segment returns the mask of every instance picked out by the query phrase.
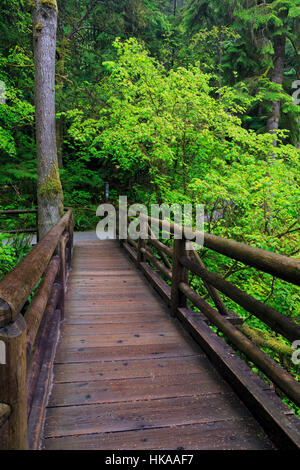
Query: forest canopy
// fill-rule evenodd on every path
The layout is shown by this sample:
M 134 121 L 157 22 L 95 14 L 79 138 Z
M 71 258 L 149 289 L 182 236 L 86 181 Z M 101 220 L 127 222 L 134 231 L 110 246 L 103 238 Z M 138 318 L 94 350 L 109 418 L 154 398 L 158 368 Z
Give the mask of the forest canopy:
M 225 210 L 226 226 L 231 225 L 229 212 L 234 206 L 246 224 L 245 213 L 261 208 L 261 213 L 252 217 L 258 221 L 255 231 L 271 235 L 283 232 L 295 221 L 298 189 L 299 106 L 292 100 L 293 85 L 299 76 L 299 0 L 256 2 L 239 0 L 209 1 L 154 1 L 140 0 L 120 1 L 60 0 L 56 59 L 56 140 L 66 205 L 79 206 L 78 228 L 85 229 L 94 225 L 92 212 L 102 196 L 104 182 L 109 180 L 113 196 L 122 191 L 134 200 L 201 200 L 207 205 L 207 212 Z M 36 202 L 36 161 L 34 129 L 33 62 L 31 5 L 27 1 L 5 0 L 1 4 L 0 37 L 0 79 L 6 86 L 6 104 L 0 104 L 1 204 L 3 208 L 32 207 Z M 272 202 L 280 207 L 275 208 L 277 228 L 266 220 L 262 209 L 268 197 L 264 186 L 272 189 Z M 270 130 L 277 133 L 276 146 L 271 146 Z M 239 235 L 246 239 L 251 230 L 241 230 Z M 279 104 L 278 130 L 274 124 Z M 283 48 L 278 45 L 279 39 L 285 43 Z

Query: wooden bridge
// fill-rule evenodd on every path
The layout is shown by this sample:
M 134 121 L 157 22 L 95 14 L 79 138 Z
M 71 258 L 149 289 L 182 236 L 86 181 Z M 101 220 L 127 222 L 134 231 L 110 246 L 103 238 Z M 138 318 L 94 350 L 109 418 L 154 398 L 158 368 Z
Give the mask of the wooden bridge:
M 172 249 L 155 239 L 140 240 L 84 242 L 73 245 L 73 224 L 72 211 L 68 211 L 58 224 L 39 242 L 14 270 L 0 281 L 0 347 L 2 351 L 0 373 L 0 430 L 1 449 L 300 449 L 300 421 L 273 391 L 275 387 L 300 406 L 300 384 L 287 372 L 258 349 L 237 327 L 242 320 L 226 309 L 219 292 L 229 297 L 290 341 L 300 339 L 299 325 L 207 270 L 196 252 L 186 251 L 185 239 L 175 240 Z M 300 266 L 296 260 L 210 235 L 205 233 L 204 246 L 291 283 L 300 285 Z M 189 270 L 201 278 L 215 304 L 214 309 L 189 286 Z M 237 354 L 238 350 L 260 369 L 274 386 L 270 388 Z M 209 325 L 216 325 L 226 338 L 227 343 L 211 329 Z M 165 221 L 159 221 L 161 228 L 165 228 Z M 174 233 L 175 228 L 172 223 L 169 230 Z

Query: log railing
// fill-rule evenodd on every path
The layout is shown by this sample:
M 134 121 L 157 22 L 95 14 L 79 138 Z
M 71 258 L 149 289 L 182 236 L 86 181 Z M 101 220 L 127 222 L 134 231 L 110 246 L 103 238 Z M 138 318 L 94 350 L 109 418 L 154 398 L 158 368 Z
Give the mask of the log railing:
M 121 243 L 151 283 L 169 305 L 173 316 L 177 316 L 188 328 L 224 375 L 236 385 L 237 392 L 243 396 L 250 408 L 258 409 L 266 424 L 276 430 L 278 441 L 292 447 L 300 448 L 300 421 L 292 424 L 285 422 L 284 413 L 274 420 L 276 413 L 272 400 L 267 407 L 269 397 L 262 399 L 256 392 L 248 393 L 253 386 L 238 369 L 236 361 L 231 359 L 227 349 L 223 358 L 215 351 L 216 345 L 212 335 L 217 336 L 207 325 L 214 325 L 225 336 L 231 345 L 242 353 L 284 394 L 296 405 L 300 407 L 300 383 L 286 370 L 268 356 L 255 344 L 243 334 L 239 326 L 244 320 L 233 312 L 228 312 L 222 299 L 220 293 L 232 300 L 270 327 L 273 331 L 280 334 L 290 341 L 300 340 L 300 326 L 290 319 L 219 276 L 207 270 L 197 252 L 186 250 L 186 241 L 193 239 L 192 233 L 174 224 L 146 216 L 142 216 L 147 220 L 150 234 L 152 221 L 164 231 L 168 230 L 172 234 L 181 232 L 183 239 L 174 239 L 172 248 L 153 238 L 136 242 L 129 237 Z M 300 285 L 300 262 L 291 258 L 205 233 L 203 246 L 295 285 Z M 214 303 L 215 309 L 189 286 L 189 272 L 201 278 L 207 291 Z M 197 308 L 200 312 L 193 311 L 189 304 Z M 154 247 L 160 259 L 151 251 Z M 288 407 L 285 412 L 288 415 Z
M 31 228 L 20 228 L 11 230 L 3 227 L 0 227 L 0 233 L 2 232 L 8 234 L 19 234 L 24 233 L 33 234 L 35 233 L 37 237 L 37 242 L 38 240 L 38 208 L 33 208 L 35 209 L 18 209 L 0 210 L 0 220 L 2 216 L 8 217 L 6 216 L 16 217 L 19 215 L 35 214 L 35 226 Z M 71 209 L 66 207 L 65 210 L 69 210 Z
M 0 227 L 0 232 L 8 233 L 10 234 L 29 233 L 37 233 L 38 235 L 38 212 L 37 207 L 36 209 L 10 210 L 0 210 L 0 217 L 3 216 L 8 216 L 15 217 L 19 215 L 28 214 L 35 214 L 35 227 L 29 228 L 22 228 L 11 230 L 3 228 Z
M 36 447 L 42 421 L 43 405 L 47 395 L 46 387 L 49 382 L 51 358 L 54 350 L 58 333 L 59 322 L 64 313 L 64 296 L 66 288 L 66 279 L 71 262 L 73 242 L 73 218 L 72 209 L 68 211 L 60 220 L 13 270 L 0 280 L 0 344 L 2 352 L 0 363 L 0 449 L 24 449 Z M 27 431 L 30 426 L 30 437 Z

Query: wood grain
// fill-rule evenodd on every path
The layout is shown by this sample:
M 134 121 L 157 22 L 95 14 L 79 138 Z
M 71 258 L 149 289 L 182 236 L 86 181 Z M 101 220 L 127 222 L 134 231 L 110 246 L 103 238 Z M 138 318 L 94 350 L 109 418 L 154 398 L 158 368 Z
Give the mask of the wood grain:
M 55 360 L 52 391 L 46 412 L 44 431 L 43 448 L 50 449 L 265 449 L 273 447 L 260 427 L 227 383 L 221 378 L 203 352 L 177 320 L 171 317 L 169 311 L 141 273 L 120 248 L 116 241 L 77 244 L 75 248 L 66 301 L 65 319 L 63 323 Z
M 204 423 L 199 423 L 191 425 L 182 425 L 171 427 L 138 430 L 108 433 L 98 433 L 90 435 L 67 436 L 45 439 L 44 444 L 44 448 L 48 450 L 92 450 L 96 449 L 115 450 L 138 450 L 183 450 L 187 449 L 192 450 L 245 450 L 272 449 L 271 443 L 257 432 L 257 425 L 249 418 L 248 419 L 219 421 Z

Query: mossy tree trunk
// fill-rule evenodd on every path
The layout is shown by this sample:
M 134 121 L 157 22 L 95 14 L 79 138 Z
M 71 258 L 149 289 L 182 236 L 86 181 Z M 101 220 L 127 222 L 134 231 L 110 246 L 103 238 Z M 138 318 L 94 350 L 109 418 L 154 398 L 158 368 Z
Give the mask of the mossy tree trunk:
M 282 85 L 283 81 L 284 67 L 285 61 L 285 57 L 286 35 L 275 36 L 274 45 L 274 67 L 272 77 L 272 82 Z M 280 101 L 275 101 L 272 106 L 272 111 L 270 116 L 267 122 L 267 131 L 272 133 L 279 129 L 279 124 L 281 109 L 281 105 Z M 277 140 L 274 140 L 274 146 L 277 146 Z
M 39 235 L 40 239 L 56 224 L 62 215 L 63 211 L 63 196 L 58 167 L 55 126 L 55 72 L 56 50 L 57 12 L 57 5 L 56 0 L 31 0 L 32 9 L 33 27 L 34 55 L 35 65 L 35 90 L 36 124 L 37 162 L 37 169 L 38 179 L 37 183 L 38 201 L 38 207 L 39 211 L 38 215 Z

